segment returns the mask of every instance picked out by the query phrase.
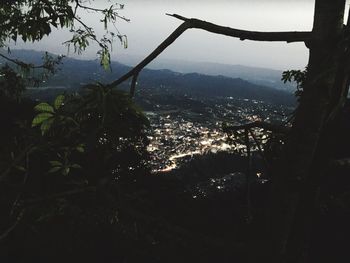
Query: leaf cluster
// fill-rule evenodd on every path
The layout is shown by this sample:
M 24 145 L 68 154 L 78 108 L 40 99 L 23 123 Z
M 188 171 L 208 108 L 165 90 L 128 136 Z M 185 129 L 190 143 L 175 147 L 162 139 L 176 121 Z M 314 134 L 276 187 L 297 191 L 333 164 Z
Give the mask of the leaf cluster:
M 133 102 L 128 93 L 100 84 L 93 84 L 84 88 L 83 93 L 70 95 L 64 94 L 57 96 L 52 103 L 43 102 L 24 106 L 24 100 L 16 101 L 4 96 L 0 96 L 1 105 L 7 109 L 0 112 L 0 119 L 3 123 L 3 127 L 9 133 L 0 140 L 4 146 L 0 152 L 0 183 L 1 195 L 0 208 L 2 213 L 17 218 L 30 206 L 30 212 L 26 212 L 27 216 L 26 224 L 30 225 L 47 220 L 47 218 L 70 213 L 73 206 L 82 209 L 82 204 L 91 198 L 91 194 L 84 189 L 98 189 L 106 194 L 113 190 L 114 199 L 119 185 L 132 183 L 139 176 L 144 175 L 148 169 L 147 164 L 148 157 L 146 149 L 148 142 L 146 135 L 148 121 L 142 112 Z M 8 211 L 8 204 L 14 203 L 14 196 L 19 196 L 12 208 L 13 212 Z M 58 200 L 64 200 L 65 206 L 57 205 Z M 70 197 L 75 193 L 80 193 L 78 199 Z M 103 199 L 102 206 L 107 207 L 109 203 Z M 17 187 L 11 188 L 7 187 L 8 183 Z M 105 213 L 98 217 L 106 217 Z
M 9 38 L 16 42 L 19 36 L 24 42 L 29 41 L 35 42 L 41 40 L 45 35 L 49 35 L 51 32 L 51 26 L 64 28 L 65 27 L 69 27 L 73 25 L 74 17 L 74 12 L 70 4 L 74 1 L 68 0 L 56 0 L 52 1 L 40 0 L 24 0 L 20 1 L 9 1 L 0 5 L 0 19 L 1 41 L 0 43 L 3 47 Z
M 0 68 L 0 97 L 5 97 L 9 98 L 13 100 L 20 100 L 21 96 L 25 89 L 25 83 L 22 77 L 9 66 L 5 64 L 5 66 Z
M 51 34 L 53 28 L 68 28 L 73 35 L 72 38 L 66 41 L 65 44 L 74 46 L 74 51 L 80 53 L 90 45 L 90 41 L 97 43 L 100 48 L 98 52 L 101 59 L 101 63 L 105 68 L 109 67 L 110 61 L 109 51 L 111 51 L 113 42 L 116 37 L 121 41 L 125 48 L 127 47 L 127 39 L 125 35 L 120 34 L 116 26 L 117 19 L 129 21 L 126 17 L 119 15 L 119 11 L 123 9 L 124 5 L 119 4 L 111 5 L 109 8 L 101 9 L 91 7 L 91 3 L 85 6 L 86 1 L 78 0 L 55 0 L 51 1 L 45 0 L 21 0 L 17 1 L 2 1 L 0 4 L 0 47 L 7 47 L 11 40 L 15 42 L 20 38 L 25 42 L 34 42 L 42 40 L 43 37 Z M 93 28 L 84 22 L 78 15 L 79 11 L 86 11 L 98 13 L 102 16 L 101 21 L 104 25 L 106 33 L 102 38 L 99 38 Z M 109 24 L 113 24 L 114 30 L 107 29 Z
M 284 83 L 289 82 L 294 82 L 296 83 L 296 87 L 297 89 L 295 93 L 295 96 L 299 98 L 302 95 L 303 91 L 304 84 L 306 80 L 307 70 L 307 68 L 304 68 L 306 69 L 302 71 L 300 70 L 288 70 L 283 72 L 282 75 L 282 79 L 281 79 Z
M 86 86 L 83 95 L 74 95 L 68 96 L 60 95 L 54 100 L 53 105 L 43 102 L 36 105 L 34 109 L 37 113 L 32 121 L 32 127 L 40 127 L 40 131 L 46 142 L 53 149 L 66 149 L 59 154 L 67 158 L 74 153 L 90 152 L 94 154 L 99 153 L 99 158 L 103 159 L 103 165 L 95 172 L 100 172 L 103 170 L 107 173 L 121 175 L 116 171 L 125 172 L 131 168 L 136 164 L 135 158 L 140 161 L 146 152 L 147 139 L 144 132 L 148 125 L 148 121 L 139 108 L 132 102 L 127 93 L 107 87 L 101 84 Z

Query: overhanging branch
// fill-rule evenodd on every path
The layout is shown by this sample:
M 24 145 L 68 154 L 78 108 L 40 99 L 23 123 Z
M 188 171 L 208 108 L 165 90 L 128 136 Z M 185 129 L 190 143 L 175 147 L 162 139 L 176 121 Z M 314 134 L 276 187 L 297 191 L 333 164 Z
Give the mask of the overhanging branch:
M 110 84 L 112 86 L 116 86 L 120 84 L 131 77 L 137 74 L 160 54 L 169 46 L 183 33 L 188 29 L 190 28 L 190 24 L 188 22 L 184 22 L 165 40 L 149 55 L 137 65 L 127 73 L 115 81 Z
M 44 68 L 42 69 L 47 69 L 47 66 L 45 64 L 39 65 L 34 65 L 30 63 L 26 63 L 22 61 L 17 59 L 13 59 L 7 56 L 0 53 L 0 57 L 1 57 L 7 60 L 8 61 L 13 63 L 20 67 L 25 68 L 37 69 Z
M 192 28 L 201 29 L 209 32 L 232 37 L 238 38 L 241 40 L 266 41 L 285 42 L 289 43 L 294 42 L 303 42 L 311 40 L 311 32 L 307 31 L 302 31 L 280 32 L 268 32 L 250 31 L 237 29 L 218 25 L 205 21 L 193 18 L 188 18 L 175 14 L 166 14 L 168 15 L 181 20 L 190 24 Z
M 186 18 L 182 16 L 175 14 L 169 15 L 168 15 L 184 21 L 174 32 L 159 45 L 156 49 L 137 65 L 124 75 L 110 84 L 110 86 L 114 87 L 129 79 L 129 78 L 139 74 L 139 72 L 158 56 L 180 36 L 188 29 L 195 28 L 204 30 L 213 33 L 238 38 L 241 40 L 266 41 L 293 42 L 303 42 L 310 41 L 312 37 L 312 33 L 307 31 L 297 32 L 262 32 L 241 30 L 222 26 L 201 20 L 193 18 Z M 135 88 L 133 85 L 133 89 Z

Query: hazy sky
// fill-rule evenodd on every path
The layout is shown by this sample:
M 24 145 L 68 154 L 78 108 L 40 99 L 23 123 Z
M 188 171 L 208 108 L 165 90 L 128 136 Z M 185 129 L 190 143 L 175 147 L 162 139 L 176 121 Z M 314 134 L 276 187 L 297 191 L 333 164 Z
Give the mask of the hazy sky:
M 268 31 L 299 30 L 312 30 L 314 0 L 171 0 L 119 0 L 125 4 L 125 9 L 120 14 L 130 18 L 131 22 L 118 21 L 117 25 L 120 31 L 128 36 L 128 48 L 124 50 L 117 42 L 112 54 L 113 58 L 118 58 L 119 54 L 145 57 L 179 25 L 181 21 L 165 15 L 165 13 L 176 13 L 184 16 L 202 19 L 219 24 L 241 29 Z M 221 36 L 198 30 L 194 29 L 187 31 L 159 57 L 173 59 L 214 62 L 230 64 L 238 64 L 279 69 L 296 68 L 303 68 L 307 62 L 308 52 L 303 43 L 290 44 L 282 43 L 268 43 L 248 41 L 241 41 L 233 38 Z M 60 43 L 69 38 L 69 33 L 62 32 L 55 32 L 48 38 L 33 45 L 26 45 L 27 48 L 43 49 L 64 54 L 68 51 Z M 101 32 L 103 27 L 98 21 L 100 17 L 92 13 L 81 13 L 82 18 Z M 96 58 L 96 49 L 92 46 L 84 53 L 83 58 Z M 95 0 L 94 3 L 100 7 L 112 4 L 107 0 Z M 24 47 L 19 42 L 16 47 Z

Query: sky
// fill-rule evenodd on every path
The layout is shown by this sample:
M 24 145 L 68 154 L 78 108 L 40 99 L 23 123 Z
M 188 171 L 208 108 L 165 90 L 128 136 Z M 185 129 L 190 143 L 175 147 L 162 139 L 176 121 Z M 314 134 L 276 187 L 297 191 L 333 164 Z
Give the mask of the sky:
M 128 48 L 124 49 L 118 42 L 115 43 L 112 55 L 113 60 L 127 56 L 142 58 L 146 56 L 151 52 L 170 34 L 180 25 L 181 21 L 165 15 L 167 13 L 174 13 L 189 17 L 199 18 L 214 23 L 240 29 L 260 31 L 287 31 L 312 30 L 314 0 L 119 0 L 125 4 L 125 8 L 119 14 L 130 19 L 129 23 L 121 20 L 116 23 L 120 32 L 128 36 Z M 308 51 L 303 43 L 279 43 L 244 41 L 214 34 L 196 29 L 191 29 L 185 33 L 171 46 L 160 55 L 161 59 L 173 59 L 190 61 L 213 62 L 227 64 L 236 64 L 277 69 L 282 70 L 293 68 L 304 68 L 308 60 Z M 60 44 L 65 40 L 69 39 L 69 31 L 54 31 L 50 36 L 38 43 L 30 44 L 17 43 L 15 48 L 24 48 L 50 51 L 56 53 L 67 54 L 67 48 Z M 99 34 L 102 34 L 103 26 L 99 21 L 100 17 L 93 13 L 81 12 L 81 16 L 88 24 L 93 26 Z M 91 46 L 79 58 L 92 59 L 96 58 L 96 46 Z M 114 1 L 102 0 L 90 1 L 98 7 L 108 7 Z

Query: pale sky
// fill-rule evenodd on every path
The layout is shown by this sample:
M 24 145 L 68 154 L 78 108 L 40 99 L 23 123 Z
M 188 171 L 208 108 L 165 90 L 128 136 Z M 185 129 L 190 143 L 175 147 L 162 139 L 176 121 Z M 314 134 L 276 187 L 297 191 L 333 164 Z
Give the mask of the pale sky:
M 126 5 L 124 10 L 119 13 L 130 19 L 130 23 L 118 21 L 117 25 L 120 32 L 128 36 L 128 48 L 124 49 L 116 42 L 112 55 L 113 59 L 118 59 L 118 54 L 144 57 L 154 50 L 176 27 L 180 25 L 181 21 L 165 15 L 165 13 L 176 13 L 184 16 L 197 18 L 219 24 L 241 29 L 263 31 L 283 31 L 312 30 L 314 0 L 171 0 L 119 0 Z M 292 44 L 245 41 L 241 41 L 233 38 L 216 35 L 203 31 L 193 29 L 188 31 L 163 53 L 159 58 L 195 61 L 205 61 L 229 64 L 237 64 L 278 69 L 303 68 L 307 64 L 308 56 L 308 51 L 302 42 Z M 22 42 L 17 44 L 18 48 L 26 48 L 42 50 L 47 50 L 51 52 L 66 54 L 68 49 L 60 44 L 69 37 L 68 32 L 53 32 L 51 36 L 38 43 L 23 46 Z M 98 32 L 102 32 L 103 25 L 99 23 L 100 17 L 92 13 L 81 13 L 82 18 L 89 24 L 94 26 Z M 80 58 L 96 58 L 96 47 L 91 46 Z M 114 1 L 102 0 L 93 1 L 99 7 L 111 5 Z

